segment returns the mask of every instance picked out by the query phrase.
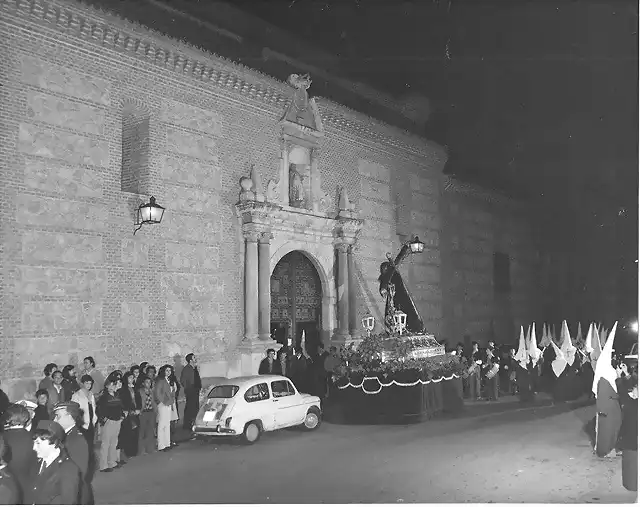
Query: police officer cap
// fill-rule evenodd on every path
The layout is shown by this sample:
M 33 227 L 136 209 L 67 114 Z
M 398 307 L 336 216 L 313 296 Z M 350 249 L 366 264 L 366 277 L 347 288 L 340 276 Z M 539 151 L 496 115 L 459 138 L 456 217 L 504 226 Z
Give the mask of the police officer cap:
M 64 408 L 73 418 L 78 417 L 80 410 L 80 405 L 76 402 L 71 401 L 67 402 L 61 402 L 57 403 L 54 407 L 54 412 Z
M 46 420 L 39 421 L 36 430 L 45 430 L 50 432 L 54 434 L 60 441 L 64 440 L 65 432 L 61 425 L 54 421 Z

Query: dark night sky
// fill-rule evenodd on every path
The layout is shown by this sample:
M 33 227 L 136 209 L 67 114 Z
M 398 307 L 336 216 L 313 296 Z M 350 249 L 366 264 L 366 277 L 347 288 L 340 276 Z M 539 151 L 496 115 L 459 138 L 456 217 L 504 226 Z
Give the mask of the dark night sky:
M 541 192 L 552 183 L 565 183 L 593 172 L 611 171 L 616 182 L 628 181 L 630 203 L 637 199 L 638 101 L 637 3 L 632 1 L 596 1 L 442 0 L 362 0 L 322 1 L 300 0 L 237 0 L 232 3 L 340 57 L 343 69 L 350 75 L 399 97 L 414 90 L 431 99 L 433 111 L 427 127 L 427 137 L 449 146 L 450 154 L 447 171 L 516 191 Z M 446 57 L 447 42 L 450 58 Z

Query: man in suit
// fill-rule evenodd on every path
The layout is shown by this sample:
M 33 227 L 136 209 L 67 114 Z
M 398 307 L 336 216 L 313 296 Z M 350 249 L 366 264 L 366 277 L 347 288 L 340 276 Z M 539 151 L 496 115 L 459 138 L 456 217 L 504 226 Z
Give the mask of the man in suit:
M 82 480 L 79 503 L 84 505 L 93 504 L 93 493 L 90 482 L 89 466 L 91 461 L 89 445 L 86 439 L 77 426 L 77 421 L 81 420 L 81 412 L 80 405 L 75 402 L 63 402 L 57 404 L 54 408 L 54 420 L 62 427 L 65 432 L 64 444 L 68 454 L 72 461 L 77 465 L 80 470 Z
M 275 359 L 276 354 L 275 350 L 270 348 L 266 351 L 267 357 L 262 360 L 259 366 L 258 374 L 262 375 L 263 374 L 277 374 L 277 365 Z
M 183 429 L 190 432 L 199 410 L 199 394 L 202 387 L 201 378 L 198 369 L 197 359 L 193 353 L 186 354 L 187 365 L 183 368 L 180 379 L 180 383 L 183 387 L 186 400 L 184 411 Z
M 29 489 L 26 493 L 25 504 L 63 504 L 70 505 L 79 504 L 81 480 L 79 467 L 69 458 L 63 443 L 65 436 L 64 429 L 57 423 L 53 421 L 41 421 L 35 431 L 33 447 L 38 458 L 37 464 L 32 471 Z
M 57 403 L 67 401 L 65 398 L 65 392 L 62 385 L 63 381 L 63 376 L 61 371 L 55 371 L 52 375 L 52 386 L 48 388 L 50 413 L 53 417 L 53 408 Z
M 36 457 L 33 447 L 33 442 L 31 434 L 26 428 L 30 418 L 30 416 L 27 408 L 19 404 L 11 404 L 7 409 L 4 416 L 5 461 L 9 470 L 17 482 L 20 492 L 20 501 L 22 501 L 23 495 L 28 486 L 29 480 L 29 475 L 36 461 Z

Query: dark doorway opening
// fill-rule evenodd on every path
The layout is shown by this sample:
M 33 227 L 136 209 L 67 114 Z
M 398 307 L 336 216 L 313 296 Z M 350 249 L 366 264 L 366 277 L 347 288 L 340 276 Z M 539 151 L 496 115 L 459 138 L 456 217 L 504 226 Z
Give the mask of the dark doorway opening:
M 278 263 L 271 276 L 271 332 L 274 339 L 283 345 L 289 345 L 300 346 L 304 331 L 307 351 L 311 355 L 315 353 L 320 342 L 320 330 L 322 319 L 322 288 L 320 278 L 316 269 L 308 257 L 298 250 L 285 255 Z

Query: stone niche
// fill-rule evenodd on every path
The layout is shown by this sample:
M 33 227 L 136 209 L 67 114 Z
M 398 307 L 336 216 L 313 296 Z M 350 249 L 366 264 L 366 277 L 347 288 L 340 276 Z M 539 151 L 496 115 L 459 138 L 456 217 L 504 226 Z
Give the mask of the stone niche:
M 281 135 L 280 157 L 277 177 L 268 182 L 265 197 L 267 201 L 294 208 L 316 212 L 320 210 L 327 198 L 321 187 L 320 172 L 318 166 L 320 143 L 324 135 L 323 125 L 315 100 L 308 97 L 307 91 L 312 82 L 308 75 L 302 76 L 294 74 L 289 77 L 288 83 L 296 90 L 280 121 Z

